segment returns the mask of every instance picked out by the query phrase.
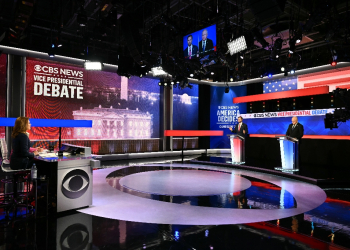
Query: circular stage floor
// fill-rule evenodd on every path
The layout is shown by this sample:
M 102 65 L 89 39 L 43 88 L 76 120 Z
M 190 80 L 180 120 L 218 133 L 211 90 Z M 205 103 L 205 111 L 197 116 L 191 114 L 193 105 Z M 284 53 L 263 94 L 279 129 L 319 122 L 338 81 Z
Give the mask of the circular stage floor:
M 154 194 L 176 196 L 206 196 L 217 195 L 236 192 L 247 189 L 251 186 L 251 182 L 245 178 L 227 173 L 210 171 L 186 170 L 178 170 L 168 170 L 144 172 L 134 174 L 124 177 L 120 181 L 120 185 L 126 188 L 145 193 Z
M 249 223 L 274 220 L 294 216 L 311 210 L 322 204 L 326 198 L 325 192 L 317 186 L 299 181 L 273 175 L 256 172 L 209 165 L 169 163 L 171 164 L 153 164 L 137 167 L 128 172 L 128 167 L 115 167 L 94 171 L 93 178 L 93 206 L 78 211 L 91 215 L 114 219 L 147 223 L 189 225 L 216 225 Z M 277 188 L 281 191 L 280 200 L 282 205 L 287 200 L 283 196 L 288 192 L 297 205 L 285 209 L 281 206 L 275 209 L 264 209 L 264 205 L 258 209 L 246 209 L 219 207 L 213 207 L 194 205 L 190 203 L 175 203 L 175 198 L 182 195 L 191 196 L 205 195 L 217 193 L 219 198 L 223 197 L 222 192 L 228 191 L 233 198 L 237 189 L 244 194 L 251 190 L 249 178 L 263 181 L 263 186 L 254 185 L 255 193 L 264 192 L 263 196 L 270 197 L 269 193 L 263 190 L 272 190 Z M 156 200 L 151 198 L 156 194 L 165 194 Z M 128 173 L 127 177 L 118 176 L 117 172 L 122 173 Z M 155 167 L 159 169 L 171 168 L 171 170 L 154 171 Z M 198 196 L 203 200 L 211 200 L 206 196 Z M 268 186 L 273 185 L 271 189 L 264 189 L 264 186 Z

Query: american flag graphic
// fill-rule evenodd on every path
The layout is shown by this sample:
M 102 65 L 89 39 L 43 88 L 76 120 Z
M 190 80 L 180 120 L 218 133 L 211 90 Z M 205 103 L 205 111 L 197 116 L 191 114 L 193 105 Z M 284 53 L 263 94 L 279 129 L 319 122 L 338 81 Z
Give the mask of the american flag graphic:
M 298 81 L 297 77 L 288 77 L 280 79 L 267 81 L 263 82 L 263 93 L 272 93 L 285 91 L 294 90 L 298 89 Z

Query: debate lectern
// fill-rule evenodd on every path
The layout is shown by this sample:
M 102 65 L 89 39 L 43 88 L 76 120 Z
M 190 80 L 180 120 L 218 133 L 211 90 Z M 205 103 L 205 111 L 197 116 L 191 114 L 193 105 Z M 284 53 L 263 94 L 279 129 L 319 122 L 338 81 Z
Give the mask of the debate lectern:
M 235 134 L 228 134 L 227 136 L 229 137 L 231 148 L 231 152 L 232 162 L 228 162 L 228 163 L 237 164 L 244 164 L 245 162 L 245 138 L 242 136 Z
M 299 149 L 298 140 L 294 138 L 287 136 L 276 136 L 276 137 L 280 144 L 280 150 L 282 166 L 281 168 L 274 168 L 277 170 L 286 171 L 290 172 L 299 171 L 299 159 L 298 155 L 299 153 Z

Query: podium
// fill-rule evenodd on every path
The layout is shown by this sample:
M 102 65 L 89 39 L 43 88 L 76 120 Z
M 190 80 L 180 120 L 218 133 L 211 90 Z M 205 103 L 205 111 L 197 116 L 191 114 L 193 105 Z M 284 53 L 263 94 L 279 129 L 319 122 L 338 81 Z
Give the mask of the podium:
M 228 162 L 226 163 L 239 164 L 244 164 L 245 162 L 245 137 L 235 134 L 228 134 L 227 136 L 229 137 L 231 148 L 231 152 L 232 162 Z
M 287 136 L 276 136 L 276 137 L 280 144 L 280 150 L 282 167 L 280 168 L 278 167 L 274 169 L 279 170 L 286 172 L 292 172 L 299 171 L 299 158 L 298 153 L 299 155 L 299 149 L 298 140 L 294 138 Z

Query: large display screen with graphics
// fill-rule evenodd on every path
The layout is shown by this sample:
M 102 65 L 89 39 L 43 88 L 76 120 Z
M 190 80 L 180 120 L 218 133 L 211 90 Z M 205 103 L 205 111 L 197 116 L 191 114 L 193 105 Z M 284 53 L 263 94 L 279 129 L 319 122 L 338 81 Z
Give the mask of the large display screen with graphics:
M 0 117 L 5 117 L 6 115 L 6 92 L 7 94 L 6 87 L 6 74 L 7 62 L 7 58 L 5 54 L 1 54 L 0 57 Z M 0 126 L 0 138 L 6 137 L 5 136 L 5 127 Z
M 249 134 L 285 134 L 293 116 L 298 116 L 298 122 L 303 125 L 305 135 L 350 135 L 350 121 L 345 122 L 340 124 L 339 128 L 330 130 L 325 128 L 324 122 L 325 114 L 334 112 L 334 109 L 320 109 L 316 110 L 287 111 L 279 112 L 270 112 L 260 113 L 244 114 L 242 115 L 249 128 Z
M 237 120 L 238 116 L 246 113 L 246 104 L 233 104 L 233 97 L 245 96 L 247 91 L 246 86 L 230 87 L 229 93 L 225 93 L 225 87 L 219 87 L 211 86 L 210 114 L 210 130 L 224 130 L 224 136 L 215 136 L 211 137 L 210 142 L 210 148 L 230 148 L 230 143 L 227 134 L 231 133 L 228 127 L 234 127 L 238 123 Z
M 173 130 L 198 130 L 198 85 L 194 84 L 193 85 L 192 89 L 188 88 L 183 89 L 175 88 L 173 90 Z
M 132 139 L 159 138 L 159 91 L 158 80 L 154 79 L 133 77 L 129 79 L 112 72 L 96 71 L 87 71 L 80 67 L 33 59 L 27 59 L 26 92 L 26 116 L 31 118 L 58 119 L 93 120 L 93 128 L 62 128 L 62 139 L 88 139 L 92 140 L 121 139 Z M 33 140 L 58 138 L 58 128 L 33 128 L 30 137 Z

